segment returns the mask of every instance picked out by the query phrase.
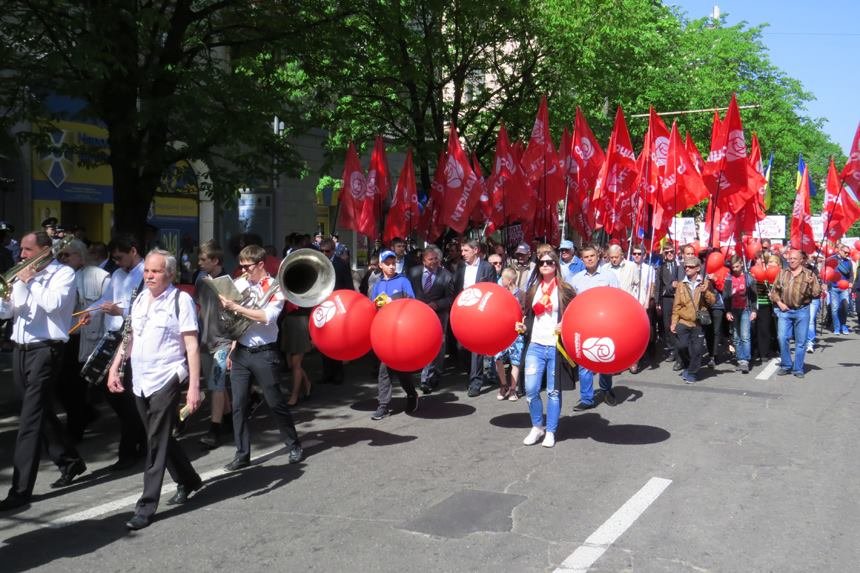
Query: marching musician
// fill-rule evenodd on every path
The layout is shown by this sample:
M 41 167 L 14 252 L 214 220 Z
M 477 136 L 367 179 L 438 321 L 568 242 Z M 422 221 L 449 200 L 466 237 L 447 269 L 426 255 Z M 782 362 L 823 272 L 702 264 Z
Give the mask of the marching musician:
M 289 463 L 298 463 L 302 458 L 303 452 L 287 402 L 279 384 L 281 357 L 277 343 L 278 331 L 278 317 L 284 305 L 284 296 L 280 290 L 270 291 L 277 284 L 263 266 L 267 251 L 258 245 L 247 245 L 238 255 L 239 265 L 244 274 L 234 282 L 239 292 L 248 291 L 254 304 L 246 306 L 219 295 L 224 309 L 254 321 L 241 337 L 233 343 L 228 365 L 231 372 L 234 435 L 237 449 L 234 459 L 224 467 L 232 472 L 250 465 L 250 430 L 248 426 L 249 392 L 252 380 L 262 389 L 265 400 L 273 414 L 282 438 L 289 450 Z
M 24 236 L 21 241 L 22 261 L 34 260 L 33 264 L 24 266 L 17 273 L 11 289 L 11 298 L 0 301 L 0 318 L 14 318 L 12 338 L 15 344 L 13 355 L 13 378 L 22 395 L 20 422 L 13 458 L 14 469 L 9 494 L 0 504 L 0 510 L 8 510 L 28 505 L 36 480 L 43 443 L 47 446 L 48 455 L 61 471 L 61 477 L 51 484 L 52 488 L 65 487 L 86 470 L 86 465 L 66 435 L 52 407 L 52 387 L 57 381 L 62 364 L 62 355 L 71 325 L 76 293 L 73 270 L 57 262 L 49 252 L 53 241 L 46 233 L 39 231 Z M 45 267 L 35 262 L 35 257 L 45 257 L 49 261 Z
M 143 286 L 144 262 L 140 254 L 138 240 L 132 235 L 119 235 L 110 242 L 108 249 L 117 267 L 111 276 L 111 283 L 105 290 L 101 298 L 92 305 L 99 312 L 104 312 L 105 336 L 109 333 L 117 333 L 122 330 L 125 318 L 131 305 L 131 298 L 134 291 L 140 292 Z M 131 468 L 146 452 L 146 436 L 135 406 L 134 400 L 130 391 L 131 381 L 129 375 L 124 382 L 127 391 L 122 393 L 106 392 L 106 399 L 120 420 L 120 440 L 118 450 L 118 460 L 107 469 L 110 471 L 121 471 Z
M 66 423 L 70 437 L 76 442 L 80 441 L 87 425 L 97 417 L 97 411 L 87 401 L 88 382 L 80 375 L 82 365 L 95 349 L 102 334 L 104 314 L 100 313 L 89 320 L 82 320 L 72 327 L 63 360 L 63 381 L 58 388 L 58 396 L 67 414 Z M 87 263 L 87 247 L 81 240 L 73 239 L 58 253 L 57 258 L 75 271 L 76 300 L 75 311 L 79 312 L 89 308 L 99 298 L 110 283 L 110 274 L 100 267 Z
M 177 485 L 176 494 L 166 502 L 170 505 L 186 503 L 189 495 L 202 487 L 202 481 L 180 445 L 172 436 L 180 394 L 180 384 L 188 379 L 187 400 L 188 413 L 193 413 L 200 405 L 199 379 L 200 367 L 197 333 L 196 307 L 190 296 L 174 287 L 172 283 L 177 271 L 177 260 L 169 252 L 154 248 L 146 257 L 144 275 L 146 289 L 135 299 L 131 311 L 131 325 L 110 368 L 108 387 L 112 393 L 126 394 L 128 390 L 120 373 L 120 366 L 127 355 L 131 357 L 133 401 L 146 432 L 147 445 L 143 492 L 136 505 L 134 514 L 125 524 L 128 529 L 137 530 L 148 526 L 158 506 L 165 468 Z

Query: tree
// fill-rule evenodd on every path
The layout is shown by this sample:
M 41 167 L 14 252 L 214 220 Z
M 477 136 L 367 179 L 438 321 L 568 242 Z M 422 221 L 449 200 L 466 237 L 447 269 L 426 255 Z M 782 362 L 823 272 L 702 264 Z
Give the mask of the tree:
M 212 185 L 202 190 L 220 199 L 233 197 L 239 184 L 252 185 L 256 179 L 272 176 L 274 158 L 280 170 L 294 175 L 301 170 L 301 161 L 289 141 L 308 126 L 304 100 L 310 92 L 307 77 L 291 54 L 290 46 L 338 21 L 340 13 L 336 2 L 314 1 L 260 3 L 249 0 L 178 0 L 76 3 L 57 0 L 0 0 L 0 49 L 6 76 L 0 88 L 0 108 L 7 111 L 7 120 L 28 119 L 37 127 L 49 125 L 52 119 L 46 107 L 46 97 L 55 93 L 85 101 L 80 117 L 103 121 L 108 131 L 109 150 L 81 149 L 95 161 L 109 162 L 113 173 L 116 229 L 141 234 L 147 211 L 167 168 L 182 160 L 201 160 L 210 167 Z M 284 124 L 280 132 L 271 126 L 276 114 Z M 39 129 L 27 134 L 40 146 Z

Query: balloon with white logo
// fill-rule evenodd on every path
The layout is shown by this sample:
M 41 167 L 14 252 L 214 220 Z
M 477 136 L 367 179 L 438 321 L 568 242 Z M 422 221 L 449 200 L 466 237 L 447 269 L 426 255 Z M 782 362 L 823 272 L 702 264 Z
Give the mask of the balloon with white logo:
M 366 354 L 371 348 L 370 329 L 376 313 L 376 307 L 373 302 L 358 292 L 350 290 L 337 290 L 312 310 L 309 320 L 309 330 L 312 341 L 322 354 L 337 360 L 354 360 Z
M 462 291 L 454 301 L 450 314 L 452 332 L 461 345 L 472 352 L 485 355 L 494 355 L 508 348 L 515 341 L 517 333 L 513 325 L 522 319 L 522 310 L 519 303 L 510 291 L 495 283 L 487 282 L 480 282 Z
M 612 374 L 627 369 L 639 360 L 647 348 L 650 332 L 649 320 L 645 311 L 636 298 L 621 289 L 609 287 L 596 287 L 577 295 L 567 307 L 562 319 L 562 340 L 566 351 L 574 362 L 594 372 Z

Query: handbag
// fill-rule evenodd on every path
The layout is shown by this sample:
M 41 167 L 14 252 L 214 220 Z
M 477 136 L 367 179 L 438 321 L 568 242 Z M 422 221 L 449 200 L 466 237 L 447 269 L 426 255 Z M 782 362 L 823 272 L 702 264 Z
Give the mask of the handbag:
M 696 320 L 699 325 L 704 326 L 708 326 L 712 324 L 712 319 L 710 314 L 707 309 L 698 309 L 696 312 Z

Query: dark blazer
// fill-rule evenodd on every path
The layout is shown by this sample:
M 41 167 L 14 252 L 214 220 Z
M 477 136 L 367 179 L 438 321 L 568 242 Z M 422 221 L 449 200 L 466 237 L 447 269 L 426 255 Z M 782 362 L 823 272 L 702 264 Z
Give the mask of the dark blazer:
M 536 281 L 522 296 L 522 305 L 526 329 L 521 357 L 521 371 L 525 371 L 525 361 L 528 349 L 535 316 L 531 303 L 534 299 L 538 283 Z M 563 389 L 575 387 L 576 373 L 576 367 L 570 364 L 556 348 L 555 369 L 556 388 L 560 391 Z M 561 279 L 559 274 L 558 292 L 559 298 L 559 318 L 563 317 L 567 306 L 575 296 L 573 288 Z
M 339 257 L 336 256 L 331 259 L 335 273 L 335 284 L 334 289 L 337 290 L 345 289 L 350 290 L 355 290 L 351 272 L 348 264 Z
M 435 302 L 436 312 L 441 314 L 450 310 L 454 297 L 454 276 L 444 267 L 440 266 L 436 273 L 433 284 L 428 292 L 424 292 L 423 285 L 423 281 L 424 265 L 411 267 L 408 271 L 408 277 L 412 285 L 413 290 L 417 299 L 426 303 Z
M 683 280 L 683 266 L 677 262 L 677 257 L 671 267 L 665 260 L 657 270 L 656 298 L 673 298 L 675 293 L 675 289 L 672 285 L 673 281 Z M 677 277 L 679 268 L 681 269 L 682 275 L 681 280 Z
M 493 266 L 484 259 L 480 259 L 476 278 L 476 282 L 495 282 L 495 271 Z M 462 291 L 464 287 L 464 283 L 466 264 L 464 263 L 459 266 L 455 275 L 454 292 L 458 293 Z

